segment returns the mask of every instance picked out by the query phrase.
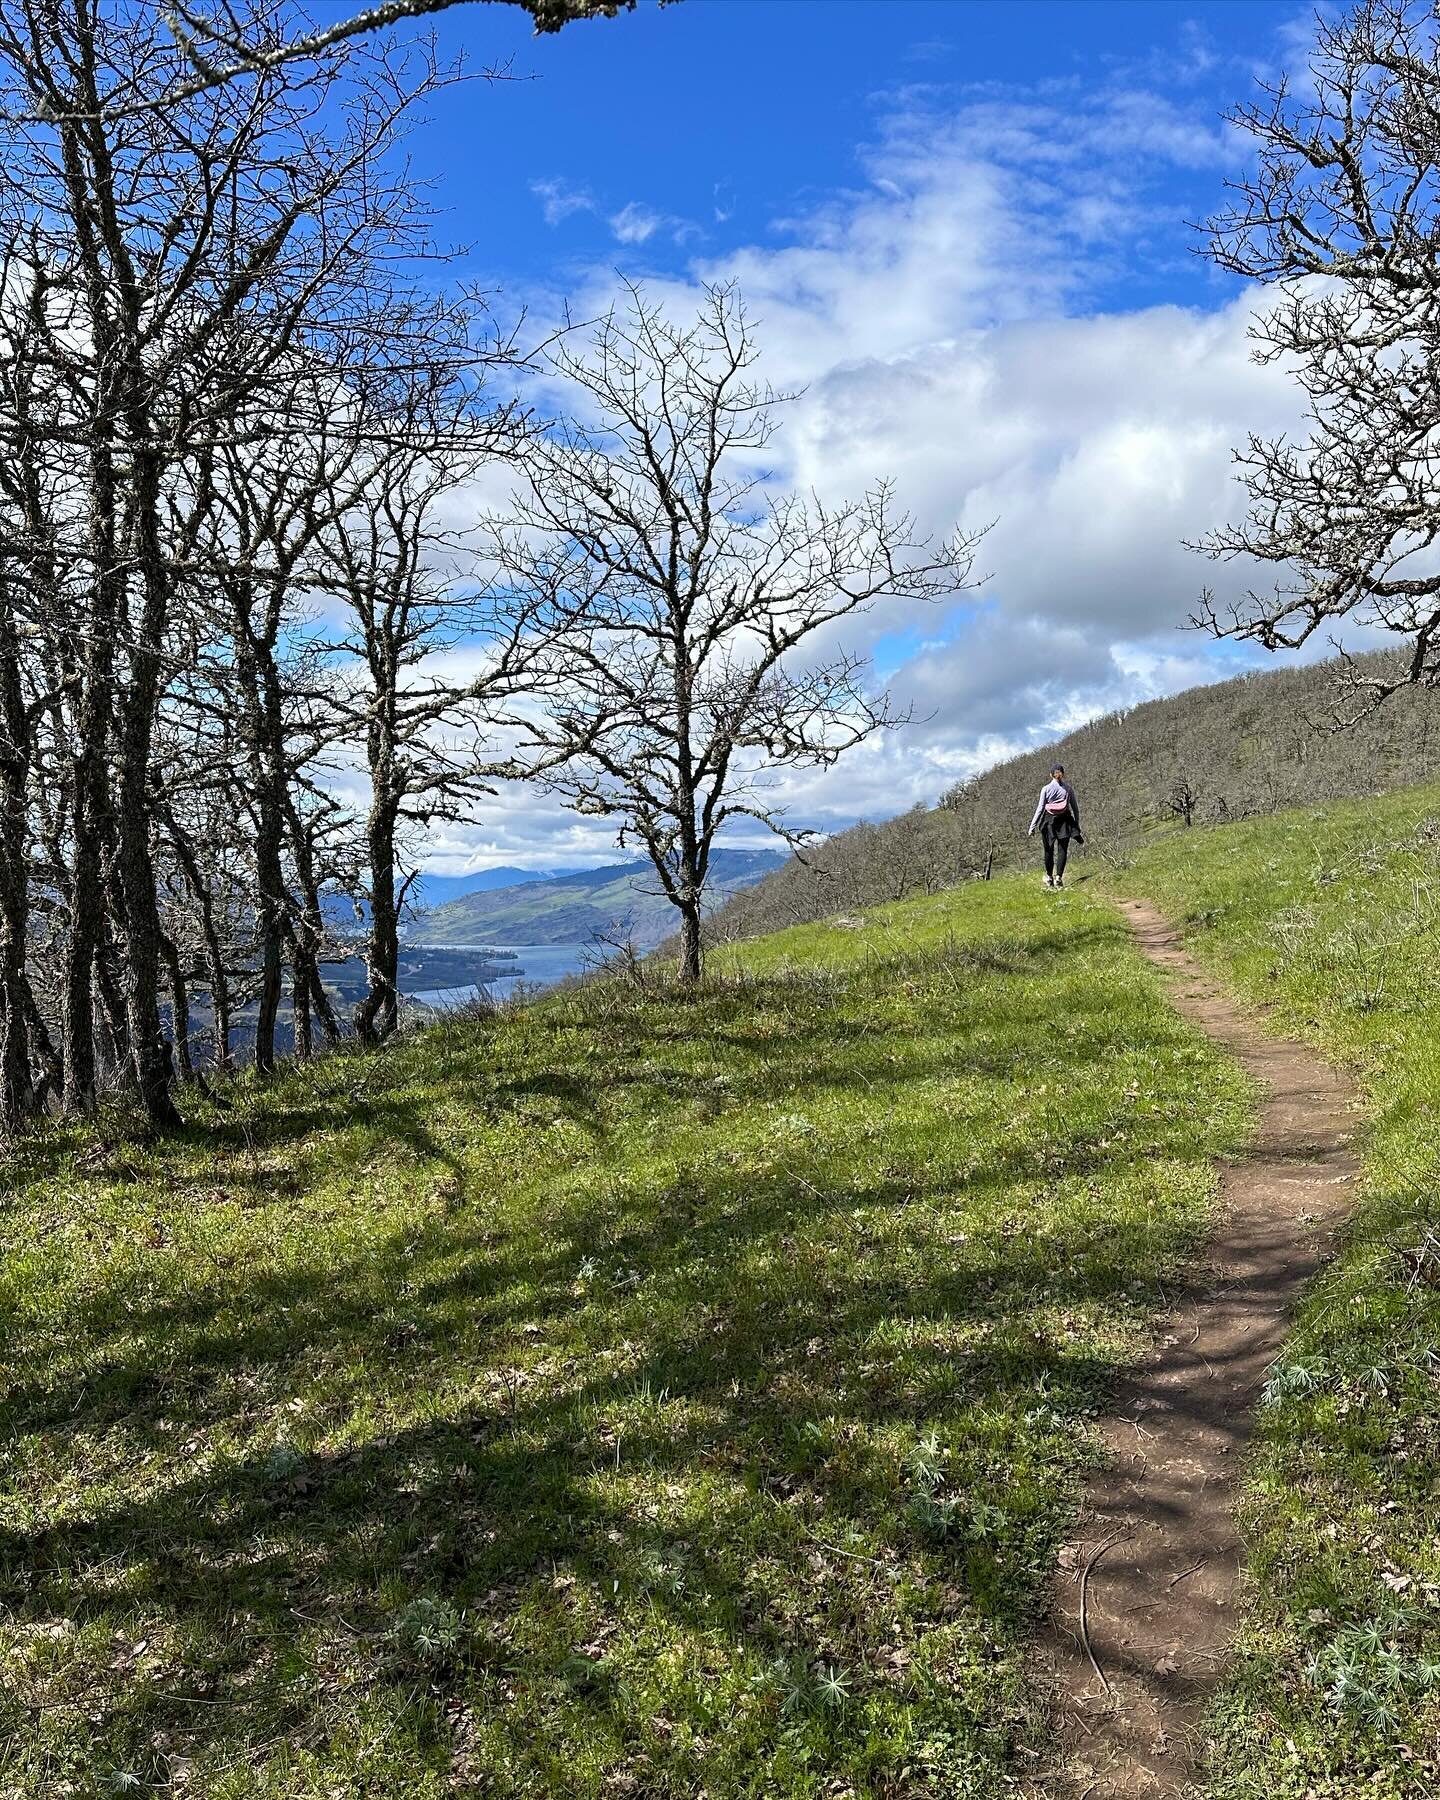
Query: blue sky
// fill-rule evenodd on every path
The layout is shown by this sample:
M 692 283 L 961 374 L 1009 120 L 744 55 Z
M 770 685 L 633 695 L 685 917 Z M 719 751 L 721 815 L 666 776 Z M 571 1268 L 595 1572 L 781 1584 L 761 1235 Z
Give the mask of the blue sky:
M 475 247 L 468 266 L 486 281 L 561 283 L 603 260 L 642 270 L 683 270 L 695 256 L 784 236 L 784 222 L 866 178 L 859 154 L 906 95 L 964 98 L 1041 91 L 1082 96 L 1109 85 L 1170 95 L 1198 127 L 1212 126 L 1245 89 L 1236 74 L 1278 66 L 1309 10 L 1277 0 L 1223 0 L 1202 6 L 1152 0 L 689 0 L 664 9 L 646 0 L 637 12 L 537 39 L 520 10 L 482 5 L 441 16 L 442 49 L 464 54 L 473 69 L 509 66 L 509 82 L 469 86 L 436 105 L 414 145 L 416 165 L 432 180 L 457 240 Z M 1212 170 L 1167 166 L 1140 184 L 1165 215 L 1146 242 L 1155 252 L 1100 285 L 1089 301 L 1096 306 L 1171 300 L 1201 304 L 1216 283 L 1192 256 L 1184 221 L 1204 216 L 1217 198 Z M 666 223 L 641 244 L 618 242 L 610 222 L 629 206 Z M 540 187 L 555 183 L 550 225 Z
M 1302 68 L 1311 9 L 1267 0 L 1032 0 L 689 0 L 662 10 L 647 0 L 636 14 L 536 39 L 518 8 L 463 5 L 439 19 L 440 46 L 510 79 L 468 84 L 437 99 L 410 146 L 470 279 L 542 320 L 564 299 L 585 310 L 604 301 L 619 276 L 640 277 L 682 311 L 703 278 L 737 279 L 752 306 L 773 377 L 806 390 L 780 440 L 787 475 L 824 493 L 848 493 L 885 474 L 931 528 L 997 521 L 980 559 L 990 577 L 980 595 L 938 609 L 871 617 L 858 642 L 920 723 L 864 750 L 835 773 L 787 782 L 782 796 L 796 819 L 827 829 L 938 796 L 953 779 L 1099 712 L 1233 671 L 1242 659 L 1180 628 L 1214 568 L 1182 546 L 1239 509 L 1228 451 L 1249 432 L 1294 429 L 1299 403 L 1284 372 L 1256 369 L 1248 356 L 1249 309 L 1262 302 L 1201 260 L 1189 224 L 1215 208 L 1246 150 L 1221 117 L 1262 76 Z M 434 867 L 497 863 L 570 866 L 610 854 L 604 831 L 521 789 L 498 797 L 480 821 L 426 847 Z

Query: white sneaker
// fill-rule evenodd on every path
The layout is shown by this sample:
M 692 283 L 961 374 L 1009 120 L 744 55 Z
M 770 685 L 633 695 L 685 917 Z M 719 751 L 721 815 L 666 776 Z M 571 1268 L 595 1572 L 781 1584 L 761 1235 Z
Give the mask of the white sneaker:
M 1050 889 L 1055 885 L 1051 877 L 1047 875 L 1048 876 L 1043 877 L 1043 884 L 1046 889 Z

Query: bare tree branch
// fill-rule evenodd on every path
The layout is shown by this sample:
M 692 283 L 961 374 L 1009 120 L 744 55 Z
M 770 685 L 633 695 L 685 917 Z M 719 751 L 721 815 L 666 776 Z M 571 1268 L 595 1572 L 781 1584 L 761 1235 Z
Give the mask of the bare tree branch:
M 288 4 L 273 6 L 263 15 L 225 0 L 201 10 L 188 0 L 171 0 L 163 15 L 169 31 L 170 67 L 159 91 L 146 92 L 137 84 L 120 83 L 111 91 L 89 95 L 51 93 L 40 96 L 29 110 L 10 115 L 53 124 L 124 117 L 181 105 L 239 81 L 330 59 L 354 41 L 467 4 L 517 6 L 531 16 L 537 34 L 552 34 L 573 23 L 610 18 L 635 9 L 638 0 L 382 0 L 320 28 L 297 28 L 298 9 Z M 491 68 L 486 76 L 497 80 L 503 71 Z M 660 6 L 678 4 L 680 0 L 656 0 Z
M 1317 20 L 1307 83 L 1273 85 L 1231 115 L 1256 146 L 1254 172 L 1232 186 L 1232 202 L 1209 224 L 1209 254 L 1222 267 L 1264 284 L 1278 294 L 1253 328 L 1257 361 L 1281 361 L 1293 370 L 1308 399 L 1308 437 L 1302 442 L 1251 437 L 1235 460 L 1250 503 L 1246 518 L 1208 537 L 1200 547 L 1219 560 L 1247 559 L 1278 566 L 1283 573 L 1270 591 L 1252 591 L 1222 612 L 1206 594 L 1193 621 L 1218 635 L 1253 640 L 1268 649 L 1295 648 L 1343 620 L 1396 635 L 1408 646 L 1389 676 L 1368 672 L 1357 683 L 1373 701 L 1407 684 L 1440 685 L 1440 128 L 1440 36 L 1434 6 L 1411 0 L 1364 0 L 1340 18 Z
M 870 690 L 863 662 L 834 641 L 842 622 L 876 604 L 936 600 L 971 586 L 974 534 L 933 543 L 897 507 L 886 482 L 841 505 L 773 489 L 763 466 L 782 396 L 754 379 L 757 348 L 740 296 L 732 287 L 714 287 L 693 323 L 678 325 L 634 287 L 579 348 L 573 338 L 559 339 L 543 358 L 549 374 L 574 396 L 575 415 L 528 435 L 518 462 L 526 485 L 508 515 L 486 521 L 485 550 L 511 603 L 541 627 L 532 667 L 541 693 L 523 715 L 525 754 L 516 760 L 582 814 L 616 820 L 620 842 L 638 841 L 680 918 L 683 976 L 692 981 L 700 972 L 700 922 L 712 850 L 728 823 L 742 819 L 795 839 L 766 793 L 778 769 L 828 766 L 873 733 L 898 722 L 885 697 Z

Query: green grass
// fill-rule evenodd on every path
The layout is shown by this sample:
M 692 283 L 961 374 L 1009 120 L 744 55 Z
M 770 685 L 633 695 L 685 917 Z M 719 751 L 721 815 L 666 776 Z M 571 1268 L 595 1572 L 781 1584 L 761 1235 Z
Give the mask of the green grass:
M 1104 902 L 1045 895 L 1033 884 L 997 883 L 885 910 L 863 930 L 798 929 L 731 956 L 695 1001 L 586 989 L 489 1023 L 453 1023 L 376 1057 L 340 1056 L 259 1089 L 177 1142 L 146 1147 L 116 1131 L 35 1138 L 14 1151 L 2 1189 L 0 1291 L 8 1385 L 0 1437 L 0 1795 L 417 1796 L 994 1796 L 1038 1739 L 1022 1676 L 1026 1638 L 1092 1445 L 1085 1426 L 1207 1222 L 1214 1158 L 1243 1135 L 1250 1099 L 1235 1069 L 1177 1020 Z
M 1125 891 L 1150 895 L 1186 925 L 1191 946 L 1241 992 L 1267 1007 L 1274 1030 L 1304 1036 L 1358 1072 L 1367 1102 L 1364 1187 L 1342 1254 L 1312 1291 L 1271 1385 L 1246 1506 L 1250 1594 L 1237 1664 L 1216 1714 L 1212 1800 L 1336 1800 L 1341 1797 L 1433 1796 L 1440 1788 L 1440 789 L 1429 789 L 1191 833 L 1174 832 L 1120 877 Z

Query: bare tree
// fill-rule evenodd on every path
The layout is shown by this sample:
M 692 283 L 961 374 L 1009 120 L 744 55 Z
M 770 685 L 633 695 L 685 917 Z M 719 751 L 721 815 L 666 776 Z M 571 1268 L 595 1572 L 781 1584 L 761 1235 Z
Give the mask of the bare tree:
M 65 1097 L 73 1107 L 89 1104 L 95 1083 L 90 1027 L 94 973 L 111 935 L 124 973 L 125 1041 L 143 1106 L 154 1124 L 175 1124 L 171 1059 L 160 1015 L 164 952 L 150 807 L 157 725 L 175 663 L 196 526 L 210 515 L 217 487 L 214 446 L 232 433 L 246 403 L 292 355 L 297 333 L 324 336 L 326 307 L 354 303 L 357 270 L 404 243 L 403 186 L 380 178 L 378 158 L 414 99 L 444 77 L 427 67 L 417 82 L 404 65 L 378 62 L 338 93 L 333 70 L 269 74 L 164 108 L 106 112 L 107 97 L 165 89 L 176 59 L 164 26 L 144 9 L 94 9 L 87 0 L 6 0 L 0 7 L 0 82 L 47 117 L 48 125 L 10 128 L 3 204 L 46 300 L 34 317 L 62 401 L 57 447 L 74 468 L 62 526 L 74 542 L 73 589 L 55 620 L 72 743 L 67 834 L 71 847 L 65 993 Z M 323 129 L 316 117 L 329 98 L 335 103 Z
M 1318 18 L 1307 83 L 1276 83 L 1231 116 L 1257 147 L 1254 174 L 1232 186 L 1233 201 L 1210 225 L 1209 253 L 1220 265 L 1277 291 L 1254 327 L 1258 360 L 1293 365 L 1309 400 L 1307 442 L 1253 438 L 1236 457 L 1251 503 L 1245 520 L 1214 535 L 1202 546 L 1217 558 L 1252 557 L 1284 570 L 1276 586 L 1222 611 L 1207 594 L 1199 620 L 1221 635 L 1252 639 L 1268 649 L 1297 646 L 1341 620 L 1381 629 L 1409 642 L 1393 668 L 1355 672 L 1354 683 L 1373 703 L 1407 683 L 1440 684 L 1440 477 L 1434 451 L 1440 420 L 1440 107 L 1440 38 L 1433 6 L 1409 0 L 1366 0 L 1338 19 Z
M 0 455 L 0 498 L 5 528 L 0 536 L 0 1128 L 12 1130 L 35 1100 L 32 1053 L 36 1048 L 36 1010 L 26 971 L 32 902 L 28 867 L 31 797 L 44 719 L 58 708 L 63 682 L 54 665 L 27 653 L 36 636 L 38 620 L 53 612 L 57 596 L 59 558 L 52 502 L 60 477 L 50 454 L 54 409 L 53 383 L 46 368 L 49 277 L 33 255 L 15 255 L 13 251 L 0 269 L 0 290 L 12 295 L 13 305 L 0 311 L 0 413 L 11 425 L 8 454 Z
M 339 603 L 349 629 L 328 648 L 354 669 L 339 678 L 332 700 L 346 737 L 363 745 L 370 795 L 364 826 L 368 990 L 354 1011 L 355 1030 L 363 1043 L 386 1038 L 398 1024 L 399 926 L 410 876 L 401 869 L 402 832 L 468 816 L 477 797 L 489 791 L 504 757 L 485 758 L 486 743 L 504 705 L 520 691 L 531 651 L 530 608 L 495 606 L 464 536 L 443 524 L 443 509 L 503 439 L 509 424 L 505 412 L 478 413 L 473 392 L 438 353 L 427 366 L 417 366 L 376 396 L 351 398 L 365 476 L 324 529 L 315 585 Z M 446 674 L 446 659 L 459 652 L 475 667 L 468 679 Z
M 1172 781 L 1163 803 L 1165 808 L 1172 816 L 1180 819 L 1186 828 L 1192 827 L 1194 814 L 1199 802 L 1198 795 L 1188 778 L 1181 776 Z
M 731 820 L 746 816 L 793 840 L 766 788 L 776 769 L 826 766 L 892 719 L 885 700 L 866 688 L 862 661 L 833 643 L 839 623 L 880 601 L 927 600 L 955 592 L 970 581 L 974 540 L 958 535 L 940 544 L 921 537 L 884 484 L 839 505 L 772 489 L 762 465 L 781 397 L 754 378 L 757 349 L 740 296 L 732 287 L 713 287 L 692 324 L 675 325 L 637 289 L 596 326 L 583 348 L 563 339 L 546 355 L 548 374 L 568 392 L 579 415 L 530 437 L 521 461 L 526 487 L 509 519 L 491 522 L 489 548 L 516 605 L 540 617 L 548 643 L 540 661 L 550 697 L 526 722 L 531 765 L 578 812 L 617 820 L 620 843 L 639 842 L 680 919 L 682 979 L 700 976 L 702 910 L 712 848 Z
M 323 421 L 361 384 L 394 379 L 426 356 L 425 313 L 405 289 L 404 263 L 427 248 L 427 216 L 392 149 L 411 105 L 452 77 L 424 53 L 350 51 L 344 59 L 256 68 L 247 80 L 181 92 L 187 63 L 153 10 L 87 0 L 0 0 L 0 677 L 0 1117 L 7 1124 L 58 1093 L 68 1110 L 87 1110 L 108 1078 L 134 1088 L 152 1125 L 175 1123 L 174 1081 L 194 1069 L 198 991 L 208 997 L 218 1061 L 228 1061 L 236 1011 L 257 1002 L 257 1060 L 271 1064 L 284 950 L 292 957 L 297 1040 L 340 1030 L 319 974 L 322 887 L 345 865 L 349 824 L 315 780 L 317 759 L 346 724 L 313 670 L 320 651 L 299 630 L 325 530 L 384 462 L 388 447 L 327 440 Z M 279 16 L 264 0 L 224 17 L 263 36 Z

